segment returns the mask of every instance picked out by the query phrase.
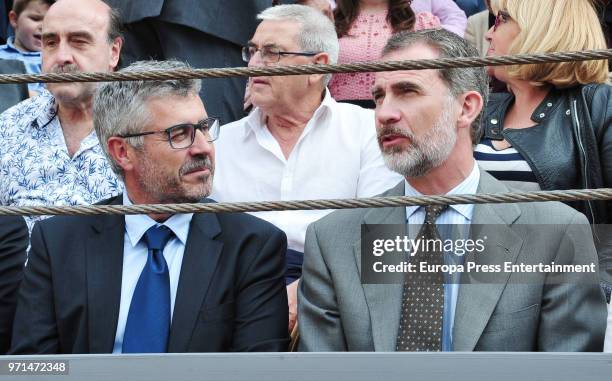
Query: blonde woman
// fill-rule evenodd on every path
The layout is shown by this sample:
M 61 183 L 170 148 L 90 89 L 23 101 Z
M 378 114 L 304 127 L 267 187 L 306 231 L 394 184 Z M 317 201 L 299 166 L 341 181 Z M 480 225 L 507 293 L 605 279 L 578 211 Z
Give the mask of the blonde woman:
M 500 179 L 526 190 L 612 187 L 612 90 L 606 83 L 608 73 L 606 61 L 583 61 L 488 68 L 491 75 L 507 84 L 510 93 L 493 95 L 486 108 L 484 135 L 475 152 L 481 166 Z M 595 11 L 589 0 L 499 0 L 495 25 L 488 31 L 486 37 L 490 44 L 487 55 L 497 55 L 606 49 L 604 36 Z M 587 215 L 591 222 L 612 223 L 612 204 L 590 202 L 572 205 Z
M 489 74 L 507 84 L 509 93 L 492 94 L 485 111 L 483 136 L 475 151 L 475 156 L 480 166 L 498 179 L 524 190 L 549 190 L 612 187 L 612 89 L 606 82 L 608 77 L 607 61 L 583 61 L 489 68 Z M 593 4 L 588 0 L 498 0 L 495 25 L 487 32 L 486 37 L 490 44 L 487 54 L 491 56 L 499 55 L 606 49 L 606 42 Z M 612 243 L 612 232 L 596 233 L 602 225 L 593 230 L 599 250 L 602 279 L 609 298 L 612 287 Z M 612 224 L 612 201 L 589 201 L 569 204 L 589 217 L 591 224 Z

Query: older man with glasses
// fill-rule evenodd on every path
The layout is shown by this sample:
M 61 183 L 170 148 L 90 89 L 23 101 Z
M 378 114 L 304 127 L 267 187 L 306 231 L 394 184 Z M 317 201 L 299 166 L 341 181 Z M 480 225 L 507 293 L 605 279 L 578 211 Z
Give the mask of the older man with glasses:
M 223 133 L 215 144 L 219 158 L 212 197 L 218 201 L 247 201 L 346 198 L 373 196 L 398 183 L 402 178 L 385 167 L 376 139 L 373 111 L 349 104 L 339 103 L 332 99 L 326 87 L 331 75 L 312 74 L 308 75 L 252 77 L 250 81 L 251 101 L 255 107 L 249 116 L 222 127 Z M 282 65 L 325 64 L 336 63 L 338 54 L 338 42 L 334 26 L 328 18 L 316 9 L 300 5 L 280 5 L 266 10 L 257 17 L 262 21 L 243 52 L 243 57 L 250 67 L 269 67 Z M 290 312 L 289 330 L 293 328 L 297 317 L 296 280 L 300 277 L 306 228 L 311 223 L 328 214 L 330 210 L 263 212 L 256 215 L 274 224 L 288 235 L 287 270 L 286 278 Z
M 286 236 L 269 222 L 241 213 L 195 214 L 151 213 L 147 215 L 105 215 L 86 217 L 55 217 L 36 224 L 32 234 L 32 248 L 19 297 L 11 352 L 15 354 L 68 353 L 142 353 L 251 351 L 284 351 L 289 338 L 285 326 L 288 316 L 284 277 Z M 115 82 L 102 84 L 94 98 L 94 127 L 114 171 L 125 182 L 125 193 L 103 203 L 117 205 L 210 202 L 206 197 L 211 191 L 215 162 L 213 141 L 219 137 L 219 120 L 208 116 L 199 95 L 200 80 L 174 80 L 159 82 Z M 126 71 L 187 69 L 185 64 L 170 62 L 137 62 Z

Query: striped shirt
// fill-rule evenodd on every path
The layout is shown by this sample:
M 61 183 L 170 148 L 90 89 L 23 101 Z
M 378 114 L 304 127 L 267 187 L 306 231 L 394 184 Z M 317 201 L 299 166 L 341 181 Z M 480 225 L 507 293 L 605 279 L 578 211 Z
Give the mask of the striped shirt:
M 477 161 L 479 166 L 497 179 L 509 186 L 524 191 L 532 191 L 541 190 L 536 178 L 529 165 L 515 148 L 511 147 L 502 150 L 498 150 L 493 147 L 492 140 L 484 138 L 476 147 L 474 153 L 474 157 Z

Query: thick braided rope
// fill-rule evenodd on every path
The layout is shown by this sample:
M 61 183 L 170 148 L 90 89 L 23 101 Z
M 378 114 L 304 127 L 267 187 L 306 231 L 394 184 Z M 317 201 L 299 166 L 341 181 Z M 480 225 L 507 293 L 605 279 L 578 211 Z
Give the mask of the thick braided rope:
M 32 83 L 73 82 L 97 82 L 120 81 L 182 79 L 205 78 L 217 78 L 243 76 L 269 76 L 315 74 L 366 72 L 457 68 L 525 64 L 595 60 L 608 59 L 612 58 L 612 49 L 599 50 L 506 56 L 491 57 L 445 58 L 421 60 L 392 61 L 384 62 L 357 62 L 349 64 L 281 66 L 267 67 L 235 68 L 197 69 L 134 72 L 93 73 L 29 74 L 6 74 L 0 75 L 0 84 Z
M 221 212 L 240 212 L 335 209 L 372 208 L 407 206 L 473 204 L 560 201 L 596 200 L 612 200 L 612 188 L 602 188 L 598 189 L 545 191 L 465 195 L 409 197 L 405 196 L 387 197 L 378 197 L 354 199 L 332 199 L 288 201 L 223 203 L 204 203 L 134 205 L 130 206 L 118 205 L 57 206 L 15 207 L 6 206 L 0 207 L 0 215 L 82 215 L 115 214 L 123 215 L 132 214 L 165 214 L 188 213 Z

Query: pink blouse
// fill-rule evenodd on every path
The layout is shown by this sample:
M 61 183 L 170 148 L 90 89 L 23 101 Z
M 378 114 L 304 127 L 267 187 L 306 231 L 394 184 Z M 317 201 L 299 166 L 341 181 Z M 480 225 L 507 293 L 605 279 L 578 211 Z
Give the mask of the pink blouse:
M 378 60 L 386 42 L 392 33 L 392 27 L 386 22 L 387 11 L 379 11 L 375 12 L 361 12 L 351 26 L 347 34 L 339 39 L 340 46 L 338 64 L 360 61 L 369 61 Z M 332 76 L 329 87 L 331 94 L 336 100 L 354 100 L 371 99 L 371 88 L 374 82 L 374 73 L 340 73 Z M 441 23 L 438 17 L 428 12 L 416 12 L 415 30 L 439 28 Z

